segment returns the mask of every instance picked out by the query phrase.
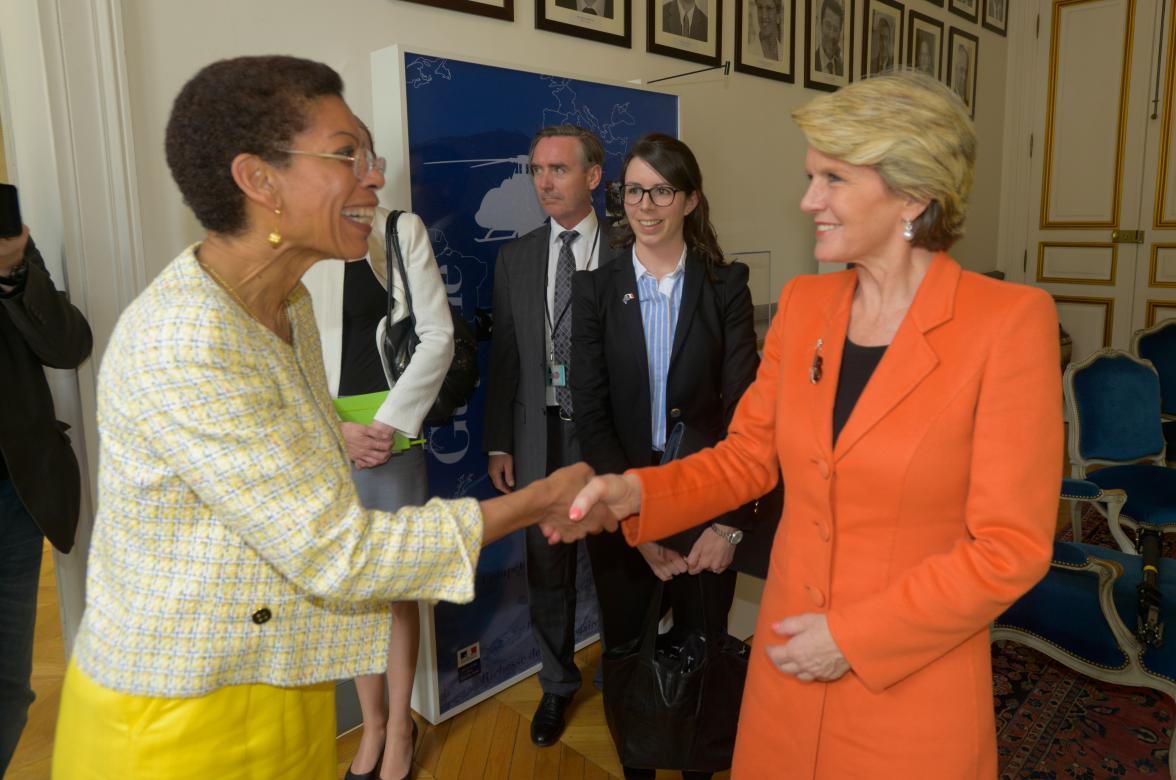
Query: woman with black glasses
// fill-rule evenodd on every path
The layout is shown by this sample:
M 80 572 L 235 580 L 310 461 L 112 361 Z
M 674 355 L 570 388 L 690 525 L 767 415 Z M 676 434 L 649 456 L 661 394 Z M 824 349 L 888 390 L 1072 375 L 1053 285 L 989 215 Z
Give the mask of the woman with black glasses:
M 708 447 L 722 438 L 739 397 L 753 379 L 758 365 L 747 266 L 725 261 L 710 219 L 699 166 L 688 146 L 671 136 L 652 134 L 637 141 L 623 165 L 622 191 L 626 218 L 614 242 L 619 255 L 596 271 L 576 273 L 573 284 L 573 351 L 570 377 L 578 434 L 585 460 L 599 473 L 622 473 L 630 468 L 661 462 L 672 430 L 682 422 L 685 441 Z M 642 636 L 648 605 L 664 582 L 665 606 L 672 610 L 675 629 L 725 630 L 737 576 L 729 567 L 742 534 L 734 512 L 657 543 L 630 548 L 619 533 L 592 538 L 588 546 L 599 600 L 605 647 L 618 649 Z M 654 778 L 655 767 L 625 767 L 625 778 Z M 605 699 L 624 693 L 611 688 L 605 675 Z M 709 772 L 685 772 L 687 778 L 709 778 Z

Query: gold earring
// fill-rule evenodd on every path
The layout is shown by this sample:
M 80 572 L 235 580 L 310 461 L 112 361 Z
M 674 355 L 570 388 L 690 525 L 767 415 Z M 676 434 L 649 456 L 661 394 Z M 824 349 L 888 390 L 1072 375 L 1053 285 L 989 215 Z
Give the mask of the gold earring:
M 275 229 L 270 232 L 268 236 L 268 241 L 271 246 L 276 249 L 283 243 L 283 237 L 276 227 Z M 275 208 L 274 212 L 276 217 L 280 219 L 281 213 L 281 208 Z

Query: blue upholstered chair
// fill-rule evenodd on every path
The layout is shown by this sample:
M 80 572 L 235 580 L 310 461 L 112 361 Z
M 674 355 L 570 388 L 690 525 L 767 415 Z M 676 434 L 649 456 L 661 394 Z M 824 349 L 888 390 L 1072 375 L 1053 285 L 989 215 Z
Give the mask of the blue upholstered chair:
M 1111 534 L 1122 550 L 1135 553 L 1135 543 L 1122 528 L 1119 518 L 1127 499 L 1125 492 L 1116 489 L 1104 490 L 1090 480 L 1067 478 L 1062 479 L 1061 497 L 1070 501 L 1071 522 L 1073 541 L 1080 544 L 1083 540 L 1081 501 L 1089 502 L 1096 505 L 1102 515 L 1106 518 Z
M 1133 337 L 1131 349 L 1133 354 L 1151 362 L 1156 369 L 1160 380 L 1161 404 L 1161 414 L 1163 421 L 1163 430 L 1168 449 L 1169 458 L 1176 457 L 1176 317 L 1159 322 L 1150 328 L 1136 331 Z
M 1142 643 L 1135 635 L 1139 602 L 1137 589 L 1142 577 L 1141 557 L 1104 547 L 1060 541 L 1055 543 L 1053 560 L 1045 578 L 992 623 L 990 634 L 992 641 L 1009 640 L 1021 643 L 1088 677 L 1120 685 L 1144 687 L 1156 690 L 1176 701 L 1176 636 L 1171 636 L 1158 647 Z M 1168 625 L 1176 626 L 1176 559 L 1164 558 L 1159 561 L 1158 587 L 1163 594 L 1162 615 Z M 1169 742 L 1169 773 L 1176 778 L 1176 728 Z
M 1160 421 L 1160 386 L 1157 373 L 1151 363 L 1119 350 L 1104 349 L 1066 368 L 1063 381 L 1069 418 L 1068 449 L 1074 477 L 1089 480 L 1104 491 L 1122 490 L 1128 498 L 1111 530 L 1123 550 L 1136 553 L 1135 547 L 1126 534 L 1116 528 L 1120 524 L 1136 531 L 1142 526 L 1154 527 L 1166 533 L 1176 532 L 1176 470 L 1166 467 L 1166 448 Z M 1107 517 L 1105 506 L 1095 501 L 1095 506 Z

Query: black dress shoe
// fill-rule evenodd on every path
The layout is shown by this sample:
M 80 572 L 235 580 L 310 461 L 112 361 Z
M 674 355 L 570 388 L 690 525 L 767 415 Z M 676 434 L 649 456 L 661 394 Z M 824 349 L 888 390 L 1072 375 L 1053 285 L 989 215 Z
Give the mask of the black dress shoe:
M 565 712 L 572 698 L 550 693 L 544 693 L 536 710 L 531 726 L 531 739 L 536 746 L 545 747 L 556 744 L 565 727 Z
M 344 780 L 378 780 L 379 772 L 381 767 L 383 755 L 383 747 L 372 770 L 364 773 L 357 773 L 353 772 L 350 765 L 344 777 Z

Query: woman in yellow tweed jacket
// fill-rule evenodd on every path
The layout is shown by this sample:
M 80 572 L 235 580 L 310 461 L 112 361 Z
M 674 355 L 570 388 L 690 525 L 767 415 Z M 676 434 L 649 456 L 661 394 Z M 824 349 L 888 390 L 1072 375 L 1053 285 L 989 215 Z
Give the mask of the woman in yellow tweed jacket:
M 363 144 L 359 123 L 343 101 L 340 77 L 325 65 L 286 56 L 225 60 L 206 67 L 183 88 L 174 105 L 165 140 L 169 165 L 185 199 L 209 234 L 177 257 L 122 315 L 105 353 L 99 383 L 100 472 L 98 510 L 90 558 L 86 610 L 63 690 L 54 759 L 54 778 L 333 778 L 335 774 L 333 681 L 383 670 L 388 639 L 390 601 L 405 599 L 470 601 L 480 545 L 541 518 L 556 529 L 574 491 L 588 479 L 588 467 L 571 467 L 530 489 L 482 503 L 467 498 L 389 513 L 365 510 L 357 497 L 325 377 L 309 294 L 298 281 L 311 264 L 328 257 L 363 257 L 385 164 Z

